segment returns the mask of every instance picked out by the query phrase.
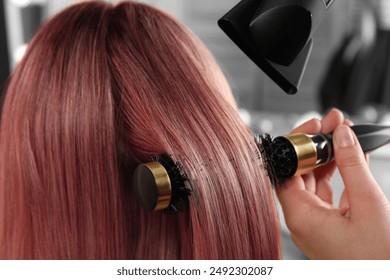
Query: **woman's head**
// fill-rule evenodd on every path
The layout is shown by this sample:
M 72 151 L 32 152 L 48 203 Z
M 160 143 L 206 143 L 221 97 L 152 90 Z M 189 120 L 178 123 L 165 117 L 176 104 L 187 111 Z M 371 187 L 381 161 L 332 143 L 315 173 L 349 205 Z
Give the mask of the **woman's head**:
M 70 258 L 77 259 L 92 258 L 191 259 L 280 258 L 276 216 L 272 193 L 250 131 L 241 121 L 229 87 L 215 61 L 198 39 L 169 15 L 148 6 L 133 2 L 124 2 L 114 5 L 97 2 L 88 2 L 70 7 L 47 22 L 33 39 L 25 56 L 12 75 L 3 107 L 0 132 L 0 235 L 1 241 L 0 258 Z M 182 164 L 194 187 L 187 212 L 172 216 L 161 213 L 147 213 L 140 209 L 131 192 L 132 175 L 136 166 L 161 153 L 167 153 Z

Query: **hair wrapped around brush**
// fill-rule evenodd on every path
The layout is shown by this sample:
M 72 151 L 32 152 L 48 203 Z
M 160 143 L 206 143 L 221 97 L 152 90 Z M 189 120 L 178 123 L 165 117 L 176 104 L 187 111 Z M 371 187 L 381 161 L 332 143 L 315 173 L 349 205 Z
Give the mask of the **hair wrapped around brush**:
M 115 5 L 98 2 L 86 2 L 68 8 L 45 23 L 33 39 L 24 57 L 11 76 L 2 109 L 0 138 L 0 259 L 280 259 L 278 223 L 271 186 L 263 168 L 250 130 L 241 120 L 229 87 L 221 71 L 211 55 L 195 36 L 169 15 L 149 6 L 133 2 L 122 2 Z M 139 207 L 131 192 L 132 175 L 136 166 L 163 152 L 182 164 L 195 189 L 186 212 L 171 216 L 161 212 L 147 213 Z

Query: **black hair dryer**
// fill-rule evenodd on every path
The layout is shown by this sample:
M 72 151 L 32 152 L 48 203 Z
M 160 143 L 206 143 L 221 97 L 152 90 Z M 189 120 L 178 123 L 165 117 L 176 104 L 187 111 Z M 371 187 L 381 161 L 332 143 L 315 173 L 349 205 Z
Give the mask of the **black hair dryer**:
M 318 26 L 334 0 L 242 0 L 232 9 L 218 21 L 218 25 L 243 52 L 288 94 L 295 94 L 299 87 L 313 44 L 312 36 Z

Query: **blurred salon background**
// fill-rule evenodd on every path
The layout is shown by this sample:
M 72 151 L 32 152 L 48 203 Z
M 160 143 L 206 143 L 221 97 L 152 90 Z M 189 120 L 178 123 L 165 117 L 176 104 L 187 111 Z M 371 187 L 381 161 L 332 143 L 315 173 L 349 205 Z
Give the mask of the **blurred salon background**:
M 287 133 L 296 125 L 312 117 L 320 118 L 331 108 L 336 107 L 342 110 L 356 123 L 377 123 L 390 124 L 390 0 L 336 0 L 314 36 L 314 46 L 299 90 L 296 95 L 287 95 L 232 43 L 218 27 L 216 21 L 240 1 L 238 0 L 198 0 L 194 1 L 172 0 L 144 0 L 143 2 L 155 5 L 173 14 L 182 21 L 199 36 L 215 56 L 228 78 L 242 110 L 242 116 L 252 128 L 255 133 L 269 133 L 276 136 Z M 7 77 L 23 55 L 26 47 L 40 25 L 49 17 L 72 3 L 81 1 L 69 0 L 0 0 L 0 87 L 1 93 L 6 85 Z M 371 170 L 390 199 L 390 173 L 385 170 L 390 164 L 390 146 L 373 153 L 370 159 Z M 301 259 L 305 258 L 290 240 L 287 228 L 282 221 L 284 258 L 289 259 Z M 342 184 L 339 174 L 335 180 L 336 201 L 342 192 Z

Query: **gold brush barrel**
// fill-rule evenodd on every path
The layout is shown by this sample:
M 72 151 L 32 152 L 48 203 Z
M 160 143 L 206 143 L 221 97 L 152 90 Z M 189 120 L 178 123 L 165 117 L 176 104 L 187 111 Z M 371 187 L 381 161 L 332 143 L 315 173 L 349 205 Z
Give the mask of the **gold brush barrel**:
M 308 173 L 316 167 L 317 157 L 317 150 L 315 145 L 312 140 L 308 135 L 300 133 L 296 133 L 298 134 L 294 134 L 283 136 L 290 141 L 294 148 L 297 156 L 297 162 L 298 166 L 294 176 Z

